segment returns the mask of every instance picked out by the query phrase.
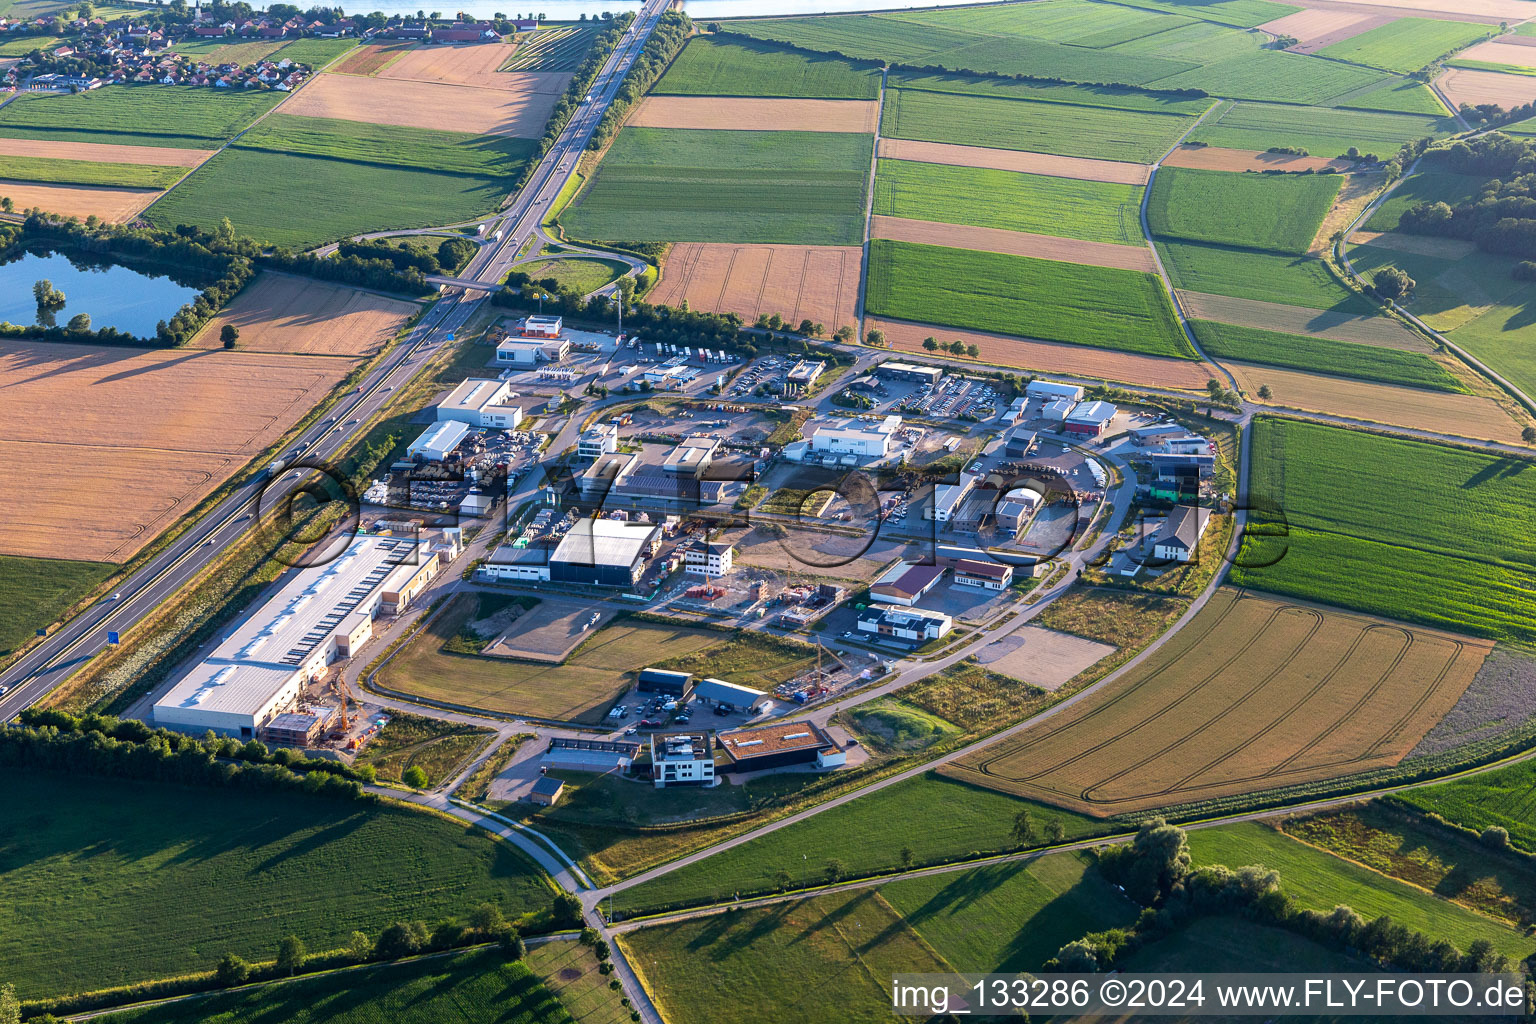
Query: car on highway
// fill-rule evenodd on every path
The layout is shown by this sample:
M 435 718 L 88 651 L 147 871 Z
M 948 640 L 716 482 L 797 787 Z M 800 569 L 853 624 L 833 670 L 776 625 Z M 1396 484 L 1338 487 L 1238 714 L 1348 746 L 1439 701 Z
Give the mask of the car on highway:
M 9 686 L 0 685 L 0 697 L 5 696 L 9 691 Z

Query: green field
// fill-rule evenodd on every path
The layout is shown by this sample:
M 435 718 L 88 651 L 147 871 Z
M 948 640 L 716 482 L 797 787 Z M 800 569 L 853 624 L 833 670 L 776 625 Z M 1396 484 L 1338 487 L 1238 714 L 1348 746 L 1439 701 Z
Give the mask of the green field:
M 188 168 L 6 155 L 0 155 L 0 179 L 77 185 L 148 188 L 167 188 L 187 172 Z
M 843 863 L 846 877 L 858 877 L 900 869 L 900 849 L 909 846 L 916 864 L 945 863 L 980 853 L 998 853 L 1015 847 L 1010 832 L 1015 814 L 1028 807 L 1041 836 L 1050 821 L 1060 821 L 1068 840 L 1115 830 L 1107 823 L 934 775 L 924 775 L 879 790 L 617 894 L 612 907 L 625 918 L 670 907 L 712 903 L 740 894 L 771 892 L 779 887 L 778 871 L 788 872 L 793 888 L 823 883 L 827 861 L 836 858 Z M 911 828 L 912 821 L 922 821 L 921 829 Z
M 1261 823 L 1246 823 L 1191 831 L 1188 838 L 1195 865 L 1222 864 L 1232 868 L 1257 864 L 1279 872 L 1283 891 L 1299 906 L 1328 913 L 1338 904 L 1347 904 L 1367 920 L 1389 914 L 1395 922 L 1429 935 L 1431 941 L 1443 938 L 1465 951 L 1477 939 L 1487 939 L 1501 952 L 1519 960 L 1536 950 L 1536 938 L 1527 938 L 1506 924 L 1471 911 L 1421 890 L 1301 843 Z
M 536 149 L 535 141 L 504 136 L 486 136 L 393 125 L 377 125 L 354 121 L 289 115 L 276 113 L 263 120 L 234 143 L 239 148 L 330 158 L 352 162 L 409 169 L 491 177 L 515 178 Z
M 316 70 L 323 68 L 338 57 L 354 48 L 357 44 L 355 40 L 341 39 L 303 38 L 286 43 L 274 56 L 275 60 L 288 59 L 309 65 Z
M 285 45 L 282 40 L 270 39 L 241 40 L 236 37 L 219 37 L 177 42 L 173 48 L 176 53 L 185 56 L 192 56 L 211 64 L 223 64 L 228 63 L 248 65 L 265 59 L 275 51 Z
M 1420 788 L 1397 794 L 1392 797 L 1425 811 L 1437 814 L 1451 823 L 1479 832 L 1491 826 L 1503 827 L 1508 831 L 1511 843 L 1527 853 L 1536 853 L 1536 789 L 1536 761 L 1526 760 L 1464 779 Z
M 1334 340 L 1322 337 L 1298 335 L 1192 319 L 1190 323 L 1203 350 L 1215 358 L 1299 369 L 1322 374 L 1449 392 L 1465 392 L 1466 388 L 1443 367 L 1424 353 Z
M 1393 79 L 1384 84 L 1335 98 L 1332 103 L 1338 107 L 1412 114 L 1430 115 L 1438 118 L 1447 116 L 1447 108 L 1427 85 L 1408 79 Z
M 20 57 L 39 49 L 49 49 L 65 41 L 62 37 L 47 35 L 26 35 L 0 41 L 0 57 Z
M 629 127 L 620 132 L 593 179 L 561 217 L 561 225 L 575 238 L 614 241 L 720 241 L 834 245 L 859 244 L 863 237 L 863 211 L 873 140 L 869 135 L 816 132 L 680 130 Z
M 571 257 L 545 260 L 516 265 L 514 269 L 528 274 L 538 281 L 553 278 L 561 287 L 586 294 L 601 288 L 623 276 L 629 269 L 628 265 L 618 260 L 594 258 Z
M 1352 145 L 1364 153 L 1374 153 L 1386 159 L 1394 154 L 1404 142 L 1433 135 L 1444 135 L 1456 129 L 1454 120 L 1448 117 L 1381 113 L 1267 103 L 1236 103 L 1205 121 L 1190 135 L 1190 140 L 1238 150 L 1264 151 L 1274 147 L 1301 148 L 1314 156 L 1333 158 L 1344 154 Z
M 1204 917 L 1195 920 L 1171 935 L 1153 941 L 1118 963 L 1122 970 L 1140 972 L 1186 972 L 1207 973 L 1215 971 L 1248 972 L 1362 972 L 1370 969 L 1369 964 L 1351 958 L 1289 931 L 1233 917 Z
M 879 215 L 996 228 L 1127 245 L 1144 245 L 1139 218 L 1142 187 L 982 168 L 881 159 L 876 170 L 873 213 Z
M 1149 227 L 1156 236 L 1260 249 L 1294 255 L 1306 253 L 1345 180 L 1341 175 L 1268 175 L 1173 167 L 1161 169 L 1155 177 L 1148 207 Z
M 1536 500 L 1536 476 L 1530 463 L 1439 445 L 1266 417 L 1253 421 L 1251 495 L 1256 506 L 1280 510 L 1256 517 L 1265 524 L 1283 515 L 1284 533 L 1269 527 L 1248 532 L 1231 575 L 1233 583 L 1469 634 L 1528 644 L 1536 637 L 1536 535 L 1526 528 L 1526 512 Z
M 582 24 L 564 25 L 535 31 L 522 40 L 499 70 L 504 71 L 533 71 L 548 72 L 576 70 L 592 46 L 597 34 L 594 23 L 592 28 Z
M 859 65 L 828 55 L 815 55 L 786 49 L 767 43 L 699 36 L 692 39 L 651 92 L 656 94 L 825 98 L 874 100 L 879 94 L 880 68 Z
M 1295 12 L 1295 6 L 1266 0 L 1118 0 L 1128 6 L 1178 14 L 1243 28 L 1250 28 Z
M 498 950 L 488 949 L 376 967 L 335 977 L 302 978 L 294 981 L 272 983 L 153 1008 L 110 1013 L 96 1019 L 112 1024 L 260 1024 L 279 1020 L 285 1024 L 430 1024 L 570 1024 L 572 1017 L 524 962 L 510 962 Z
M 887 89 L 901 89 L 1059 103 L 1071 105 L 1197 117 L 1212 105 L 1214 100 L 1104 86 L 1063 84 L 995 77 L 986 77 L 954 73 L 895 70 L 888 74 Z
M 282 936 L 297 933 L 313 953 L 340 948 L 354 929 L 375 935 L 392 921 L 466 914 L 483 901 L 499 902 L 509 918 L 546 908 L 553 891 L 538 870 L 512 847 L 474 829 L 415 810 L 310 797 L 291 792 L 189 788 L 147 781 L 12 774 L 0 810 L 0 834 L 6 837 L 6 858 L 0 866 L 0 898 L 8 912 L 0 934 L 0 963 L 24 997 L 36 998 L 209 969 L 228 951 L 253 960 L 269 959 Z
M 1348 289 L 1333 277 L 1321 259 L 1304 256 L 1300 257 L 1205 245 L 1169 242 L 1158 245 L 1173 284 L 1183 290 L 1252 299 L 1360 315 L 1372 315 L 1378 311 L 1377 306 L 1363 296 Z
M 0 658 L 7 656 L 32 637 L 36 629 L 48 626 L 84 595 L 118 568 L 109 564 L 0 555 Z
M 1319 51 L 1320 55 L 1402 73 L 1416 71 L 1493 33 L 1494 29 L 1487 25 L 1416 18 L 1401 18 L 1325 47 Z
M 1396 80 L 1384 72 L 1309 56 L 1274 50 L 1256 50 L 1246 55 L 1221 61 L 1155 81 L 1149 86 L 1159 89 L 1201 89 L 1212 95 L 1235 99 L 1324 106 L 1336 97 L 1374 89 Z
M 871 241 L 866 304 L 871 313 L 904 319 L 1154 355 L 1193 358 L 1193 352 L 1176 322 L 1170 300 L 1155 274 L 885 240 Z
M 363 232 L 460 222 L 494 211 L 507 194 L 508 180 L 494 176 L 450 174 L 234 147 L 211 159 L 143 214 L 152 223 L 165 228 L 187 223 L 213 229 L 226 216 L 238 232 L 280 246 L 307 248 Z M 303 183 L 305 201 L 297 205 L 293 190 L 295 181 Z
M 887 90 L 881 125 L 882 136 L 925 141 L 1147 163 L 1160 158 L 1188 128 L 1192 119 L 1186 116 L 993 97 L 900 88 Z
M 240 131 L 285 95 L 268 91 L 242 92 L 157 85 L 132 85 L 57 96 L 22 94 L 0 109 L 0 136 L 68 141 L 98 142 L 210 149 Z
M 1397 230 L 1402 214 L 1414 206 L 1427 202 L 1444 202 L 1452 206 L 1472 200 L 1481 190 L 1487 179 L 1453 173 L 1432 171 L 1418 173 L 1402 181 L 1376 209 L 1364 226 L 1366 230 L 1383 232 Z

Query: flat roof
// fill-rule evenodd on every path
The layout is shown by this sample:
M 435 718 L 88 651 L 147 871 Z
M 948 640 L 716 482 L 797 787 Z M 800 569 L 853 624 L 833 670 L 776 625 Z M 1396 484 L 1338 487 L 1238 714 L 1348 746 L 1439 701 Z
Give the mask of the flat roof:
M 525 323 L 530 326 L 539 325 L 558 325 L 562 323 L 562 317 L 557 315 L 530 314 L 525 319 Z
M 732 761 L 788 751 L 829 747 L 835 745 L 831 738 L 811 721 L 778 722 L 771 725 L 722 733 L 716 736 L 720 746 Z
M 313 651 L 328 639 L 353 610 L 382 587 L 386 579 L 415 548 L 415 539 L 358 535 L 339 556 L 323 566 L 299 570 L 268 601 L 246 618 L 199 663 L 185 673 L 155 705 L 156 709 L 187 709 L 230 714 L 256 714 L 290 681 Z
M 508 393 L 510 386 L 505 382 L 497 380 L 471 378 L 461 382 L 439 405 L 440 409 L 445 407 L 478 411 L 496 404 Z
M 1112 419 L 1118 410 L 1113 404 L 1103 401 L 1094 401 L 1080 404 L 1075 408 L 1067 418 L 1071 421 L 1087 423 L 1105 423 Z
M 708 699 L 726 703 L 741 704 L 750 704 L 768 695 L 764 691 L 718 679 L 706 678 L 696 683 L 693 693 L 695 698 Z
M 633 524 L 618 520 L 585 518 L 577 521 L 558 545 L 551 560 L 586 565 L 614 565 L 631 566 L 659 529 L 655 524 Z

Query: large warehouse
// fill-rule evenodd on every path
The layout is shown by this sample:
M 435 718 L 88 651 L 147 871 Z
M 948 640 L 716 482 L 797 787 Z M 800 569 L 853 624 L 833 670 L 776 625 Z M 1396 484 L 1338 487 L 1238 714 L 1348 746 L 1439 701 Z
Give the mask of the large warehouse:
M 612 519 L 579 519 L 556 548 L 549 562 L 549 582 L 602 586 L 631 587 L 639 581 L 645 570 L 647 559 L 655 554 L 660 547 L 661 531 L 659 526 L 633 524 Z
M 889 454 L 896 441 L 896 436 L 902 425 L 902 418 L 897 415 L 888 415 L 877 424 L 850 419 L 840 424 L 818 427 L 812 435 L 810 447 L 813 452 L 828 454 L 850 454 L 860 458 L 882 458 Z
M 277 716 L 294 707 L 305 683 L 321 676 L 333 661 L 352 654 L 373 635 L 373 618 L 382 611 L 398 614 L 460 546 L 461 536 L 456 528 L 422 538 L 419 559 L 415 538 L 361 535 L 354 538 L 339 556 L 323 566 L 294 570 L 284 585 L 171 687 L 152 707 L 153 724 L 180 730 L 253 738 Z
M 437 405 L 436 416 L 437 421 L 459 421 L 475 427 L 516 429 L 523 419 L 523 411 L 520 407 L 508 404 L 511 399 L 510 385 L 503 381 L 471 378 L 460 383 Z

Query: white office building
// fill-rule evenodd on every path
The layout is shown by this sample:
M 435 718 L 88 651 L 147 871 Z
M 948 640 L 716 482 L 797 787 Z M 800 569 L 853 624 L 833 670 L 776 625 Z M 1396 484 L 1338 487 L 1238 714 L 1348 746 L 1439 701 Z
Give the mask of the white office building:
M 711 732 L 702 731 L 678 733 L 658 733 L 651 736 L 653 782 L 656 788 L 687 784 L 708 786 L 713 784 L 715 776 Z
M 705 540 L 700 540 L 685 552 L 685 572 L 710 578 L 717 578 L 731 573 L 733 562 L 733 547 L 729 545 Z
M 515 429 L 522 423 L 523 411 L 519 406 L 508 404 L 511 399 L 510 384 L 503 381 L 471 378 L 462 382 L 436 407 L 437 421 L 458 421 L 475 427 Z
M 595 424 L 581 433 L 578 438 L 577 453 L 581 459 L 597 459 L 606 454 L 612 454 L 617 451 L 619 435 L 618 425 L 613 423 Z
M 1026 384 L 1025 393 L 1027 398 L 1044 402 L 1064 400 L 1074 403 L 1080 402 L 1085 394 L 1083 387 L 1040 379 L 1036 379 Z
M 901 416 L 891 415 L 876 423 L 854 420 L 847 421 L 841 424 L 818 427 L 810 438 L 812 452 L 824 454 L 851 455 L 863 459 L 883 458 L 891 452 L 902 424 Z

